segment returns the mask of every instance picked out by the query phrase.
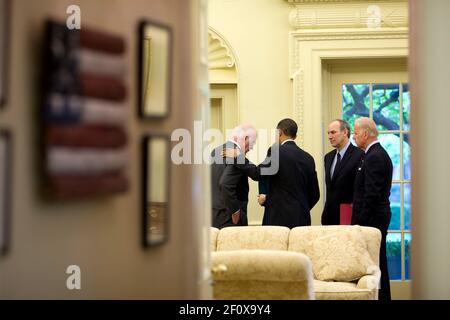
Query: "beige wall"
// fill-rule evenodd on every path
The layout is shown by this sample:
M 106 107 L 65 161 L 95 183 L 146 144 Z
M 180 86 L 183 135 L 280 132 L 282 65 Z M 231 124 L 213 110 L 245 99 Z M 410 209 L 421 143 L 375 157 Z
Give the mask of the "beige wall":
M 288 16 L 292 7 L 282 0 L 247 0 L 243 1 L 212 0 L 208 1 L 208 25 L 218 31 L 230 45 L 236 55 L 238 79 L 239 122 L 251 122 L 257 129 L 273 129 L 281 119 L 292 116 L 292 94 L 289 68 L 288 33 L 290 29 L 288 21 Z M 249 223 L 261 223 L 263 211 L 256 201 L 257 191 L 257 183 L 250 181 L 250 187 L 248 213 Z M 260 137 L 257 149 L 249 153 L 250 160 L 258 162 L 264 159 L 255 156 L 261 152 L 264 156 L 270 144 L 267 138 Z
M 448 88 L 450 81 L 450 67 L 448 60 L 450 53 L 450 42 L 448 37 L 444 36 L 442 30 L 450 29 L 450 21 L 448 17 L 450 10 L 450 2 L 443 0 L 422 1 L 414 0 L 410 3 L 411 17 L 411 57 L 410 61 L 412 98 L 411 103 L 411 149 L 418 151 L 412 153 L 412 216 L 411 220 L 413 236 L 411 254 L 412 263 L 413 299 L 450 299 L 450 252 L 447 247 L 450 240 L 449 226 L 450 222 L 450 204 L 449 199 L 450 181 L 448 137 L 448 128 L 450 92 Z
M 173 128 L 192 126 L 191 102 L 192 94 L 190 25 L 191 1 L 179 0 L 116 0 L 78 1 L 44 0 L 37 1 L 13 0 L 12 5 L 12 42 L 10 48 L 9 98 L 5 110 L 0 111 L 0 127 L 10 129 L 14 139 L 12 235 L 10 253 L 4 257 L 0 257 L 0 298 L 84 298 L 197 299 L 197 250 L 196 231 L 192 229 L 191 174 L 189 167 L 172 167 L 171 199 L 170 236 L 169 242 L 160 247 L 145 250 L 141 249 L 140 166 L 140 138 L 144 132 L 171 132 Z M 51 16 L 65 19 L 68 4 L 80 4 L 82 24 L 98 27 L 123 35 L 127 44 L 126 61 L 128 69 L 126 80 L 129 93 L 127 102 L 129 111 L 128 124 L 130 161 L 129 174 L 131 185 L 128 193 L 102 200 L 61 203 L 43 203 L 37 196 L 35 128 L 36 123 L 35 109 L 39 107 L 37 99 L 37 89 L 39 82 L 40 52 L 44 18 Z M 136 119 L 136 33 L 138 20 L 143 17 L 152 18 L 174 26 L 175 41 L 173 79 L 173 102 L 172 117 L 166 121 L 143 122 Z M 68 291 L 65 286 L 67 276 L 64 271 L 71 263 L 81 266 L 81 291 Z

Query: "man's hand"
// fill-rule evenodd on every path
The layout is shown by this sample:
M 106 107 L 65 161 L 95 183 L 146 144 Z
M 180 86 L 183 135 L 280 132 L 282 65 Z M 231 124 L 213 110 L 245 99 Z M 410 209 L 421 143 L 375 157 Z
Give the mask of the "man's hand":
M 264 194 L 259 194 L 257 197 L 258 202 L 262 207 L 265 202 L 266 200 L 266 195 Z
M 236 149 L 231 148 L 227 148 L 222 151 L 222 156 L 225 157 L 234 158 L 239 156 L 240 155 L 240 151 L 236 148 Z
M 232 214 L 232 223 L 236 225 L 239 222 L 240 218 L 240 210 L 236 211 L 236 212 Z

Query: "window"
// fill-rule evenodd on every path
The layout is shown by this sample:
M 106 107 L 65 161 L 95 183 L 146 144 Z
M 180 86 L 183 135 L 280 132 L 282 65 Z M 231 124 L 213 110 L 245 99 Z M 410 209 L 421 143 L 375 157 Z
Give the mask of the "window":
M 369 84 L 343 84 L 342 88 L 343 108 L 343 119 L 349 122 L 353 131 L 355 120 L 360 117 L 369 117 L 374 119 L 380 134 L 379 139 L 380 143 L 387 151 L 393 163 L 393 179 L 390 198 L 392 215 L 387 238 L 387 255 L 390 280 L 410 280 L 410 243 L 411 239 L 410 222 L 411 180 L 410 164 L 411 154 L 409 139 L 410 122 L 409 124 L 410 103 L 409 86 L 405 83 L 371 83 Z

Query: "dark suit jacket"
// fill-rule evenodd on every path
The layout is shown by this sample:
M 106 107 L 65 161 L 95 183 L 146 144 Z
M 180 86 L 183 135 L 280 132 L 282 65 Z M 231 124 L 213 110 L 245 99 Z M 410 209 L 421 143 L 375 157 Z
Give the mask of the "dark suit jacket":
M 326 200 L 321 219 L 322 225 L 340 225 L 340 204 L 348 204 L 353 203 L 354 184 L 357 170 L 364 153 L 362 150 L 350 143 L 350 144 L 339 164 L 334 171 L 333 177 L 331 179 L 331 167 L 337 152 L 336 149 L 326 154 L 324 159 L 325 169 L 326 191 Z
M 236 160 L 231 158 L 223 159 L 221 153 L 224 148 L 234 148 L 238 147 L 233 142 L 228 142 L 213 150 L 211 155 L 213 159 L 211 171 L 212 208 L 212 225 L 217 228 L 221 228 L 229 226 L 236 226 L 232 221 L 231 214 L 241 209 L 241 215 L 240 220 L 237 225 L 242 226 L 248 225 L 247 214 L 247 210 L 249 186 L 247 176 L 232 165 Z
M 264 180 L 259 181 L 258 186 L 259 190 L 259 194 L 265 194 L 267 197 L 267 195 L 269 191 L 269 180 L 267 179 L 262 179 Z M 266 203 L 265 203 L 261 206 L 264 207 L 264 213 L 262 223 L 262 225 L 267 225 L 269 224 L 269 220 L 268 214 L 266 208 Z
M 369 226 L 378 228 L 383 232 L 387 232 L 391 217 L 390 201 L 389 199 L 392 180 L 393 167 L 392 162 L 388 154 L 380 144 L 376 143 L 370 147 L 358 169 L 355 180 L 354 191 L 353 207 L 352 224 L 358 224 L 364 226 Z
M 352 224 L 374 227 L 380 229 L 382 236 L 380 247 L 380 267 L 381 273 L 379 297 L 380 300 L 390 300 L 391 295 L 386 252 L 386 239 L 391 217 L 390 201 L 389 199 L 392 180 L 393 166 L 390 157 L 383 147 L 378 142 L 370 147 L 359 167 L 357 173 L 355 180 Z
M 279 156 L 277 160 L 276 157 L 271 158 L 271 150 L 269 149 L 268 156 L 264 162 L 257 167 L 246 159 L 245 164 L 236 164 L 235 166 L 244 172 L 254 180 L 260 180 L 266 177 L 261 175 L 261 168 L 269 166 L 274 162 L 278 161 L 279 167 L 278 172 L 270 176 L 269 180 L 269 191 L 266 200 L 266 213 L 268 216 L 268 224 L 284 226 L 291 228 L 299 226 L 304 226 L 311 225 L 310 211 L 319 200 L 320 194 L 314 160 L 311 155 L 298 147 L 294 141 L 288 141 L 279 147 Z

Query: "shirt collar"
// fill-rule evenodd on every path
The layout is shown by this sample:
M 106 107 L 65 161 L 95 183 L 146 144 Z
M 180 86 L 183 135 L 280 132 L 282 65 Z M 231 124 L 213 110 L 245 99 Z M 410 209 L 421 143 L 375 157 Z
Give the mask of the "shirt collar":
M 289 141 L 291 141 L 295 143 L 296 142 L 292 139 L 288 139 L 284 141 L 280 144 L 282 145 Z
M 345 153 L 347 150 L 350 144 L 350 141 L 348 141 L 348 142 L 340 151 L 337 149 L 336 148 L 337 152 L 339 152 L 341 156 L 342 159 L 343 157 L 345 154 Z
M 376 140 L 374 141 L 368 145 L 365 151 L 366 154 L 368 151 L 374 144 L 379 143 L 379 142 L 380 141 Z
M 237 142 L 233 140 L 227 140 L 230 142 L 236 145 L 239 149 L 240 151 L 241 149 L 241 148 Z

